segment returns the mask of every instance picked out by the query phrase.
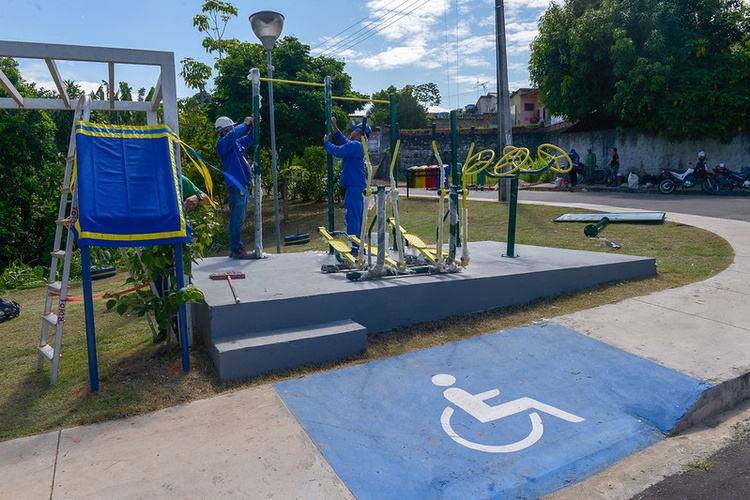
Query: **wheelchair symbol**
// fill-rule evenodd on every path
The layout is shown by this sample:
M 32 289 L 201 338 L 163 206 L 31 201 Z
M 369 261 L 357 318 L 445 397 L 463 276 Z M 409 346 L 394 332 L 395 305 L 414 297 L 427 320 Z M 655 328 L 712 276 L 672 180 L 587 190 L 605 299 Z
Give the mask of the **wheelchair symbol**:
M 451 425 L 451 418 L 455 410 L 450 406 L 446 407 L 441 416 L 441 424 L 445 432 L 457 443 L 474 450 L 492 453 L 509 453 L 522 450 L 534 444 L 542 437 L 544 426 L 538 412 L 546 413 L 573 423 L 583 422 L 582 418 L 554 407 L 526 397 L 493 406 L 488 405 L 485 401 L 498 396 L 501 391 L 494 389 L 477 394 L 472 394 L 462 389 L 455 387 L 451 387 L 456 381 L 454 376 L 447 374 L 438 374 L 432 377 L 432 383 L 437 386 L 448 387 L 443 393 L 446 399 L 482 423 L 487 423 L 528 410 L 538 410 L 528 414 L 532 424 L 531 432 L 525 438 L 514 443 L 503 445 L 489 445 L 472 442 L 458 435 Z

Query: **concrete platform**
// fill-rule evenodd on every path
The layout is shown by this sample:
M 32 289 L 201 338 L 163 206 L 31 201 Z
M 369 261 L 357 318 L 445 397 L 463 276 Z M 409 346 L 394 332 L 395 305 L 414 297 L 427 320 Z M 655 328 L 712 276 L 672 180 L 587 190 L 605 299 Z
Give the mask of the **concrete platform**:
M 319 341 L 313 349 L 296 349 L 297 355 L 290 352 L 294 346 L 276 346 L 272 352 L 266 348 L 276 335 L 296 331 L 296 340 L 303 340 L 305 331 L 315 332 L 320 326 L 338 322 L 354 322 L 372 334 L 404 326 L 529 302 L 547 296 L 618 280 L 636 279 L 656 273 L 656 259 L 626 255 L 618 252 L 591 252 L 516 245 L 516 258 L 504 256 L 507 244 L 498 242 L 483 241 L 470 244 L 470 264 L 460 272 L 454 273 L 386 277 L 380 280 L 350 281 L 344 273 L 323 273 L 321 266 L 337 263 L 334 256 L 318 251 L 287 254 L 270 254 L 263 260 L 203 259 L 193 269 L 193 283 L 205 293 L 205 301 L 196 305 L 193 316 L 196 334 L 203 336 L 209 352 L 223 379 L 245 378 L 264 372 L 308 363 L 339 359 L 365 350 L 361 343 L 353 342 L 349 350 L 341 350 L 341 340 L 331 336 L 328 343 Z M 244 273 L 246 278 L 233 281 L 240 303 L 236 303 L 227 282 L 210 279 L 211 274 L 229 271 Z M 251 346 L 261 337 L 265 339 L 261 365 Z M 228 343 L 244 352 L 230 349 Z
M 0 443 L 0 499 L 37 498 L 290 498 L 351 500 L 357 487 L 372 492 L 359 498 L 384 498 L 382 484 L 391 478 L 378 471 L 369 480 L 350 485 L 341 479 L 350 473 L 335 470 L 326 458 L 332 450 L 329 440 L 317 444 L 299 423 L 308 417 L 292 412 L 285 401 L 306 400 L 320 407 L 337 387 L 337 395 L 352 398 L 352 405 L 333 408 L 349 414 L 362 409 L 381 426 L 362 430 L 357 416 L 328 427 L 330 433 L 348 431 L 356 438 L 369 439 L 368 448 L 360 451 L 362 457 L 383 456 L 382 448 L 395 445 L 415 468 L 424 463 L 408 451 L 416 449 L 413 436 L 393 437 L 402 427 L 428 423 L 434 433 L 417 445 L 424 450 L 440 439 L 468 454 L 443 431 L 439 418 L 448 401 L 431 378 L 435 373 L 462 375 L 469 369 L 486 370 L 489 347 L 503 364 L 491 378 L 456 376 L 456 386 L 482 393 L 497 387 L 504 402 L 523 395 L 578 415 L 585 421 L 572 422 L 541 414 L 546 426 L 542 439 L 556 437 L 550 445 L 567 454 L 582 449 L 578 430 L 609 430 L 615 421 L 640 428 L 643 405 L 636 408 L 630 402 L 645 402 L 650 421 L 665 415 L 679 416 L 672 396 L 656 398 L 650 386 L 634 386 L 634 378 L 671 391 L 675 380 L 704 390 L 698 398 L 683 397 L 684 408 L 731 408 L 730 412 L 673 437 L 666 437 L 674 418 L 655 427 L 657 442 L 618 461 L 615 457 L 588 470 L 584 481 L 578 468 L 552 469 L 546 460 L 559 455 L 539 444 L 508 456 L 538 454 L 539 466 L 523 469 L 521 475 L 506 474 L 497 481 L 485 481 L 483 490 L 472 498 L 502 498 L 511 479 L 558 476 L 566 485 L 563 489 L 545 488 L 549 500 L 628 499 L 668 475 L 678 473 L 691 461 L 704 461 L 734 434 L 734 425 L 750 417 L 750 403 L 736 404 L 750 395 L 747 380 L 750 369 L 750 329 L 744 304 L 750 296 L 750 223 L 671 213 L 667 219 L 707 229 L 727 239 L 737 254 L 730 268 L 705 281 L 558 317 L 513 331 L 495 332 L 477 341 L 455 343 L 400 357 L 283 384 L 254 387 L 131 418 L 68 429 Z M 506 469 L 490 454 L 456 462 L 456 451 L 443 455 L 454 462 L 449 475 L 432 474 L 429 486 L 442 487 L 442 498 L 468 498 L 461 489 L 467 478 L 503 474 Z M 527 485 L 517 482 L 516 494 L 526 496 L 538 487 L 531 478 Z M 369 390 L 377 377 L 383 382 L 383 399 Z M 626 365 L 612 370 L 614 358 L 637 363 L 636 370 Z M 587 204 L 577 206 L 595 210 L 623 210 L 617 207 Z M 531 412 L 512 416 L 529 427 Z M 734 399 L 719 397 L 705 401 L 728 387 Z M 618 400 L 624 404 L 618 416 L 612 409 Z M 457 350 L 469 348 L 478 354 L 461 355 Z M 416 397 L 415 383 L 422 384 L 421 396 Z M 306 392 L 288 390 L 298 383 Z M 225 260 L 222 269 L 232 268 L 233 261 Z M 568 390 L 579 384 L 582 389 L 575 394 Z M 676 372 L 662 380 L 665 369 Z M 318 414 L 319 427 L 327 421 Z M 414 370 L 428 377 L 413 377 Z M 609 441 L 601 439 L 604 451 Z

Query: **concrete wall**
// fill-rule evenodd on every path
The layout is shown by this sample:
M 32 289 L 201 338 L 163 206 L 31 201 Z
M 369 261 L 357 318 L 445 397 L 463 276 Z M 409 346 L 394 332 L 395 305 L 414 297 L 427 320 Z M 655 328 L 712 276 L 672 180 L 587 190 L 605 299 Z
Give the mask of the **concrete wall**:
M 659 168 L 664 167 L 681 170 L 696 162 L 698 152 L 702 150 L 707 153 L 707 165 L 712 168 L 722 162 L 730 168 L 739 169 L 750 164 L 750 134 L 738 135 L 731 144 L 721 145 L 709 140 L 673 143 L 661 137 L 647 136 L 628 130 L 620 131 L 608 130 L 604 131 L 577 133 L 561 133 L 556 144 L 567 150 L 574 146 L 583 158 L 587 147 L 591 145 L 597 157 L 599 165 L 607 165 L 611 156 L 611 147 L 617 147 L 620 158 L 620 172 L 640 171 L 642 165 L 645 173 L 654 174 L 659 173 Z
M 696 161 L 698 152 L 702 150 L 707 153 L 709 168 L 722 162 L 732 169 L 744 168 L 750 164 L 750 134 L 739 134 L 731 144 L 721 145 L 709 140 L 672 143 L 664 138 L 639 134 L 632 130 L 617 131 L 613 130 L 570 133 L 565 123 L 552 127 L 513 130 L 513 142 L 515 146 L 528 147 L 535 156 L 537 147 L 543 143 L 553 143 L 567 151 L 575 147 L 583 159 L 588 145 L 592 145 L 600 166 L 606 166 L 611 158 L 611 148 L 617 146 L 621 165 L 620 172 L 625 174 L 633 170 L 640 174 L 658 174 L 661 167 L 683 170 Z M 400 173 L 411 166 L 431 165 L 436 163 L 431 145 L 432 131 L 402 131 L 398 163 Z M 475 131 L 475 152 L 484 149 L 498 149 L 497 129 L 480 129 Z M 458 161 L 464 163 L 471 143 L 470 128 L 473 122 L 463 123 L 463 119 L 459 122 L 458 143 Z M 435 138 L 443 163 L 451 163 L 451 132 L 438 126 Z

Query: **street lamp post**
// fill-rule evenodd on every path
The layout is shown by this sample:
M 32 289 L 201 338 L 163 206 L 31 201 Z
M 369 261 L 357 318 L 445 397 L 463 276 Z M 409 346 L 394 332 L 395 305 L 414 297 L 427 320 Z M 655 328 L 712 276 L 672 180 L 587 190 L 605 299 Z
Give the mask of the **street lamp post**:
M 282 14 L 271 11 L 260 11 L 249 16 L 249 22 L 254 33 L 266 50 L 267 56 L 269 103 L 270 135 L 271 137 L 273 185 L 274 195 L 275 227 L 277 253 L 281 253 L 281 244 L 279 215 L 277 159 L 275 137 L 275 129 L 274 106 L 272 77 L 273 79 L 272 53 L 275 43 L 281 34 L 285 18 Z
M 495 0 L 497 71 L 497 86 L 498 104 L 497 108 L 499 148 L 501 157 L 505 146 L 512 145 L 512 126 L 510 122 L 510 114 L 509 91 L 507 60 L 505 21 L 503 0 Z M 509 201 L 511 196 L 511 182 L 506 178 L 501 178 L 498 187 L 498 201 Z

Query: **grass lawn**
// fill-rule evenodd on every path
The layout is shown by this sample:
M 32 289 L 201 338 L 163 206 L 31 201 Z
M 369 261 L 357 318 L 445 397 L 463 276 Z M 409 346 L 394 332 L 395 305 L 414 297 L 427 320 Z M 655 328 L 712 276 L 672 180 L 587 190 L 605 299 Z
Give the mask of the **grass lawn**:
M 367 352 L 346 361 L 297 368 L 241 381 L 221 382 L 199 339 L 191 349 L 191 371 L 183 374 L 179 349 L 173 346 L 154 345 L 146 319 L 106 311 L 103 300 L 95 304 L 100 385 L 98 393 L 90 394 L 89 387 L 83 304 L 77 301 L 68 303 L 58 383 L 50 387 L 50 362 L 37 371 L 37 352 L 45 294 L 45 288 L 11 291 L 2 296 L 21 303 L 22 315 L 0 325 L 0 381 L 0 441 L 83 424 L 130 416 L 225 392 L 343 366 L 365 362 L 515 326 L 705 279 L 725 269 L 735 256 L 727 241 L 700 229 L 671 222 L 652 224 L 609 224 L 596 239 L 584 236 L 584 224 L 552 222 L 561 213 L 580 213 L 584 210 L 519 204 L 516 227 L 516 244 L 620 253 L 656 257 L 658 275 L 631 282 L 616 282 L 585 290 L 549 297 L 527 304 L 407 327 L 369 336 Z M 316 228 L 329 225 L 326 203 L 298 203 L 289 207 L 289 221 L 281 222 L 281 236 L 310 233 L 312 241 L 308 245 L 283 247 L 283 253 L 327 249 Z M 508 205 L 495 202 L 469 201 L 469 241 L 507 241 Z M 399 206 L 401 225 L 430 243 L 435 238 L 438 203 L 436 199 L 400 199 Z M 264 249 L 268 254 L 276 251 L 272 202 L 267 197 L 264 206 Z M 95 292 L 121 289 L 125 274 L 95 282 Z M 245 235 L 248 248 L 252 248 L 253 216 L 249 213 Z M 80 283 L 73 283 L 68 297 L 82 297 Z M 337 229 L 343 229 L 341 205 L 336 206 Z M 617 241 L 623 247 L 616 251 L 605 244 L 605 239 Z M 215 248 L 215 255 L 227 255 L 226 249 Z

